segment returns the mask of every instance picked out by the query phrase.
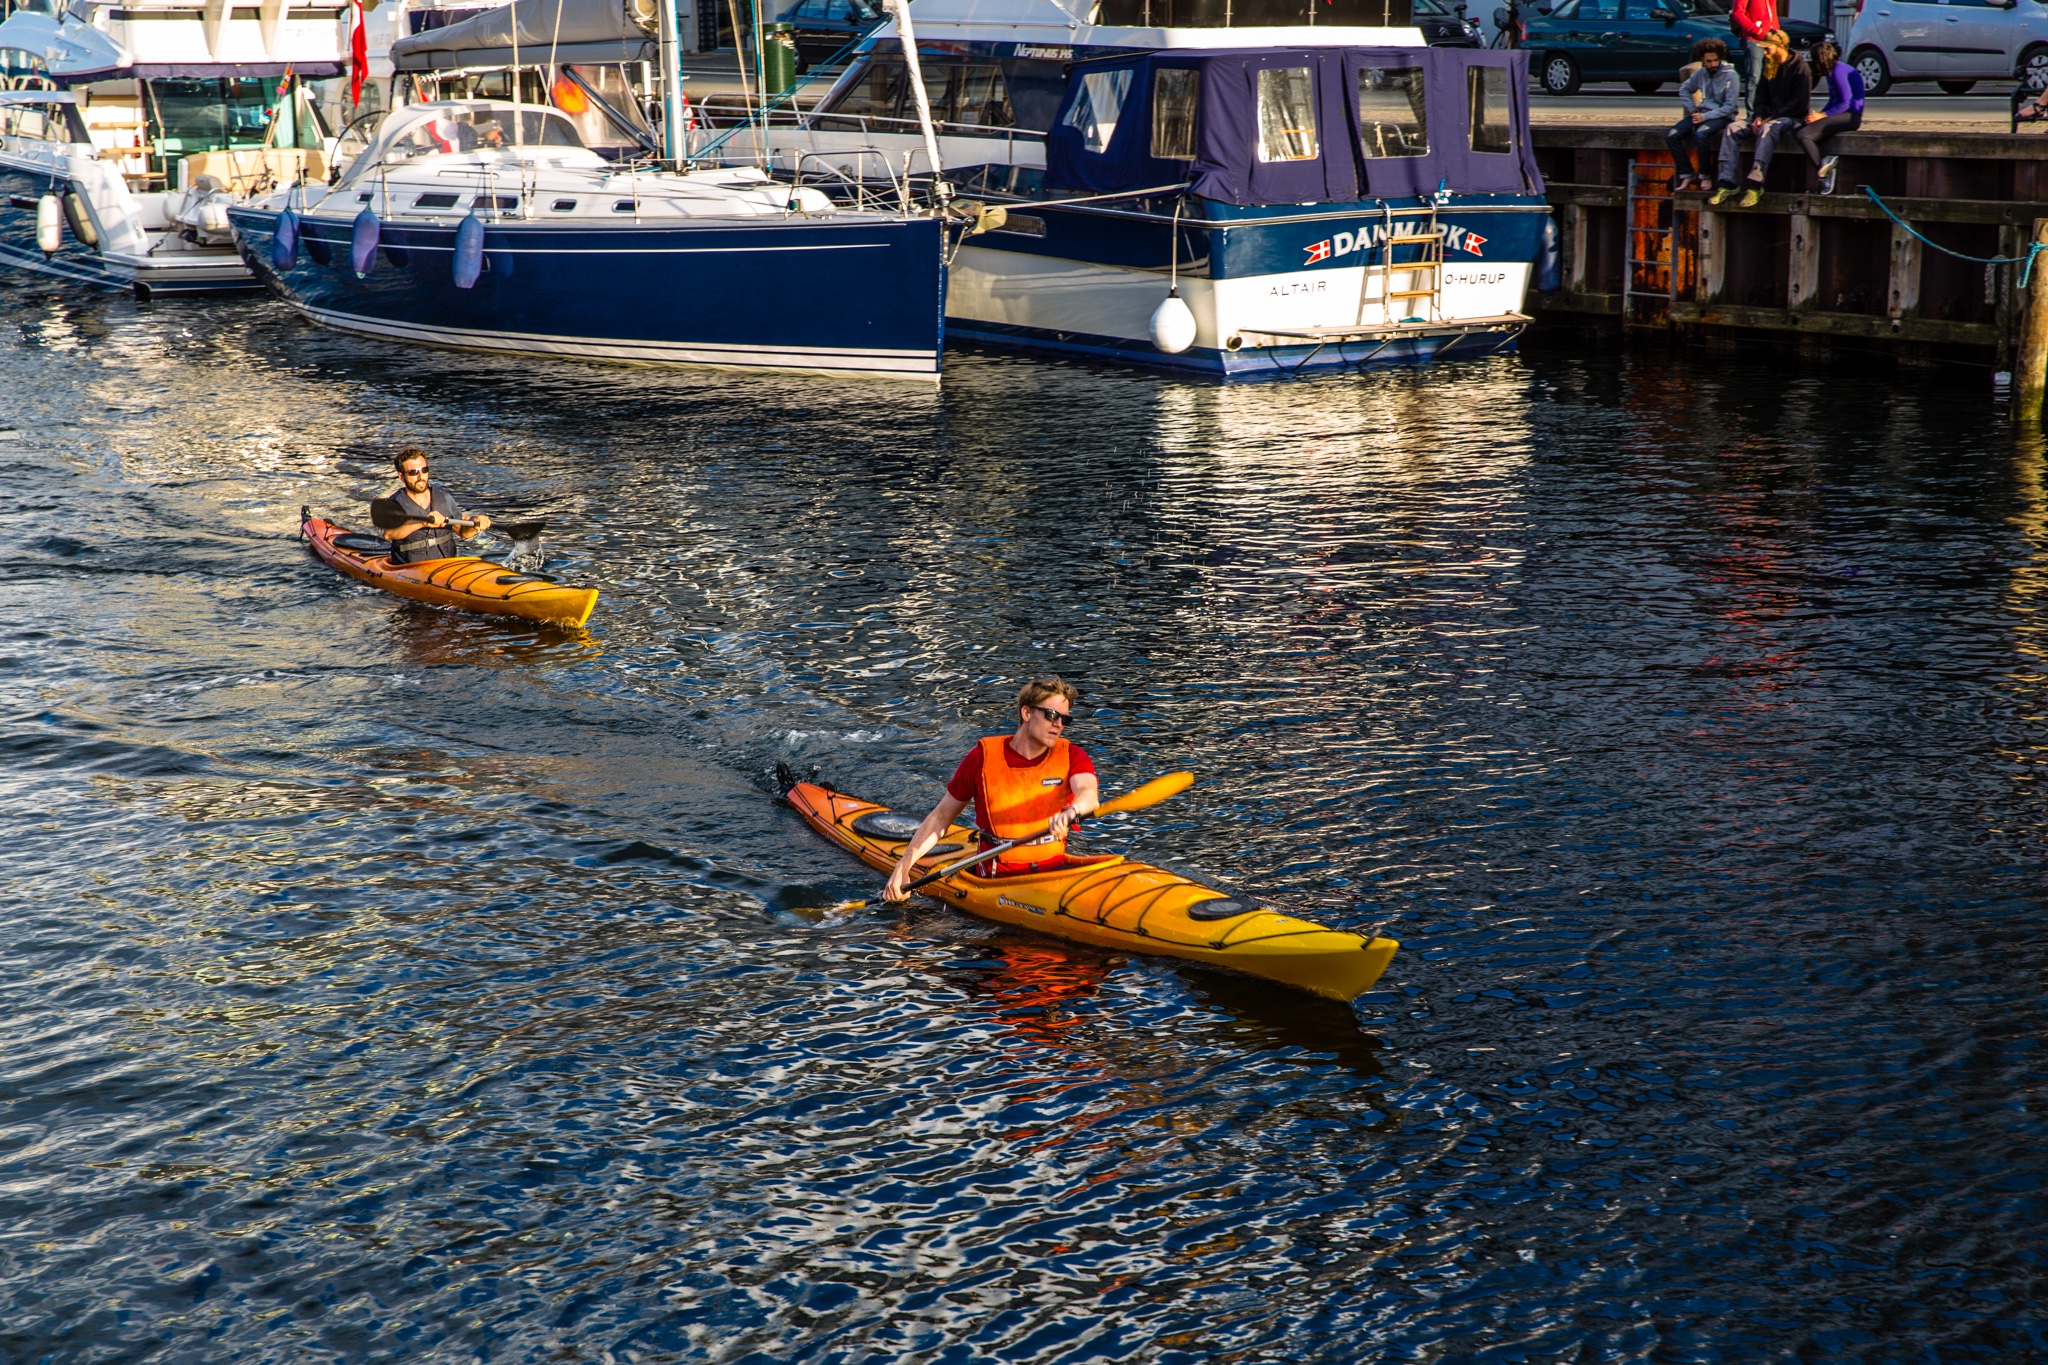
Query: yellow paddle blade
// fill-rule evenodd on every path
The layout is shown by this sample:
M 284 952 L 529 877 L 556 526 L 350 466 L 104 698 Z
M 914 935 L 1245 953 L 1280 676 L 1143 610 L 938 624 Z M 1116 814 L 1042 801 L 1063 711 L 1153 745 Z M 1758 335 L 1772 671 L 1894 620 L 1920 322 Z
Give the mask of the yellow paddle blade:
M 1147 808 L 1177 795 L 1192 785 L 1195 779 L 1193 773 L 1184 771 L 1165 775 L 1148 782 L 1128 793 L 1101 804 L 1093 814 L 1100 815 L 1132 811 Z

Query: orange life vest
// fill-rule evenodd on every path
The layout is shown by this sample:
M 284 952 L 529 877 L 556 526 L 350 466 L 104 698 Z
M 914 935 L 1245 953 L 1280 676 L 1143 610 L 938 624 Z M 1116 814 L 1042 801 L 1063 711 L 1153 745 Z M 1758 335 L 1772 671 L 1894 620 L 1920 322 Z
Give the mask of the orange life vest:
M 998 736 L 981 739 L 982 761 L 975 806 L 981 827 L 1001 839 L 1032 835 L 1040 830 L 1069 802 L 1070 746 L 1064 738 L 1055 739 L 1049 751 L 1038 762 L 1027 768 L 1012 767 L 1005 753 L 1007 737 Z M 1034 871 L 1049 865 L 1058 866 L 1065 856 L 1065 838 L 1017 846 L 996 859 L 996 875 Z

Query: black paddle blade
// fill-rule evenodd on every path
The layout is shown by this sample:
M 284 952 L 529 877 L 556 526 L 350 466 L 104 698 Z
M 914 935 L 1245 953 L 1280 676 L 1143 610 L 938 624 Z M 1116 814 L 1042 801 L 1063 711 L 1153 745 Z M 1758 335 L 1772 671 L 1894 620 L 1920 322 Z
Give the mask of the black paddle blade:
M 370 515 L 373 526 L 379 530 L 392 530 L 402 525 L 410 519 L 399 507 L 395 498 L 377 498 L 370 501 Z
M 784 797 L 800 781 L 794 771 L 785 763 L 778 761 L 774 766 L 774 774 L 778 795 Z
M 545 531 L 547 524 L 546 520 L 527 520 L 495 523 L 493 529 L 515 542 L 531 541 L 540 537 Z

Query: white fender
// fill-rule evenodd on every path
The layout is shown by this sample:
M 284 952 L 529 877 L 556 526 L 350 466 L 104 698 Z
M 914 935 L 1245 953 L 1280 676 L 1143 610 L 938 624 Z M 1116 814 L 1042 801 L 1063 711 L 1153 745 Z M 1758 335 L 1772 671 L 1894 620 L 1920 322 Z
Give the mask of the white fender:
M 36 221 L 36 240 L 38 248 L 48 257 L 53 255 L 62 247 L 64 216 L 63 205 L 55 193 L 47 193 L 38 199 Z
M 1176 291 L 1170 293 L 1153 312 L 1149 325 L 1150 338 L 1157 349 L 1168 354 L 1179 354 L 1192 346 L 1197 336 L 1197 325 L 1193 313 Z

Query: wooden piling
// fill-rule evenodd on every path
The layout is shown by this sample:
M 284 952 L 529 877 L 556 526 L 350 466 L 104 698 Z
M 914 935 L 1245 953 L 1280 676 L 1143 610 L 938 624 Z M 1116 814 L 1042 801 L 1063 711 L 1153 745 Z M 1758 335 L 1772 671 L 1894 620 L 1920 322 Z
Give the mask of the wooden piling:
M 2038 257 L 2029 279 L 2023 325 L 2013 372 L 2013 417 L 2038 424 L 2042 416 L 2044 392 L 2048 392 L 2048 269 Z M 2048 247 L 2048 219 L 2035 219 L 2031 241 Z
M 1696 192 L 1676 195 L 1672 205 L 1673 290 L 1669 308 L 1625 310 L 1629 258 L 1650 254 L 1635 248 L 1649 235 L 1627 221 L 1629 168 L 1642 172 L 1665 164 L 1660 129 L 1589 126 L 1537 126 L 1532 139 L 1549 198 L 1565 222 L 1566 289 L 1528 302 L 1537 315 L 1606 316 L 1630 325 L 1674 326 L 1684 338 L 1703 340 L 1720 331 L 1763 332 L 1891 350 L 1899 359 L 2019 368 L 2020 338 L 2039 292 L 2016 290 L 2016 267 L 1959 264 L 1952 255 L 2009 257 L 2023 251 L 2048 213 L 2048 136 L 1993 134 L 1847 133 L 1830 140 L 1829 150 L 1840 155 L 1841 189 L 1835 196 L 1813 193 L 1805 158 L 1782 157 L 1771 167 L 1761 204 L 1749 210 L 1710 206 Z M 1948 255 L 1893 222 L 1893 214 L 1953 249 Z M 2037 353 L 2031 374 L 2048 390 L 2048 353 Z M 1882 189 L 1881 205 L 1861 192 L 1866 185 Z

